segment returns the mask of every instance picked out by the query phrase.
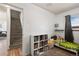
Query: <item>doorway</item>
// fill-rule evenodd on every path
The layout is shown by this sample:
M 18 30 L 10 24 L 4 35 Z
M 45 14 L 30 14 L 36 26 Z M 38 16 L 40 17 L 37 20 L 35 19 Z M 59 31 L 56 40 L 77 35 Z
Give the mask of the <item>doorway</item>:
M 11 15 L 10 19 L 11 18 L 10 31 L 10 47 L 9 45 L 10 50 L 17 49 L 19 48 L 22 52 L 22 29 L 21 18 L 20 20 L 21 16 L 20 18 L 21 13 L 22 12 L 11 9 L 10 12 L 10 17 Z

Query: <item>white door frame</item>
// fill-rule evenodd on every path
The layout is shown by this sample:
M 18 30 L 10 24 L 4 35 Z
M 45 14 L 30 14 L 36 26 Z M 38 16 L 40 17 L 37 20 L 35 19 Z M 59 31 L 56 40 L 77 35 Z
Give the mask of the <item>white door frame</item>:
M 23 9 L 21 8 L 16 7 L 8 4 L 0 4 L 2 6 L 6 8 L 7 8 L 7 28 L 8 26 L 7 31 L 7 38 L 8 48 L 9 50 L 10 42 L 10 31 L 11 19 L 10 11 L 11 9 L 14 10 L 18 11 L 22 14 L 20 14 L 20 18 L 22 26 L 22 29 L 23 30 Z M 22 37 L 22 56 L 23 54 L 23 36 Z M 23 31 L 22 30 L 22 36 L 23 35 Z

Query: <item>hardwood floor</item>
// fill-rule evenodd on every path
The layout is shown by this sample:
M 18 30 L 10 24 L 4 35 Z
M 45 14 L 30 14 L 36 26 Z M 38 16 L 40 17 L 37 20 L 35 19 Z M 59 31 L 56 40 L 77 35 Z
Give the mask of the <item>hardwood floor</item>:
M 57 47 L 53 47 L 55 48 L 50 49 L 40 56 L 75 56 L 75 54 L 68 51 L 66 51 Z
M 76 56 L 74 55 L 76 54 L 72 53 L 69 52 L 56 47 L 53 48 L 45 52 L 44 54 L 40 55 L 41 56 Z M 22 56 L 22 52 L 20 48 L 15 48 L 8 50 L 8 56 Z M 27 56 L 32 56 L 30 55 L 29 55 Z
M 20 48 L 15 48 L 8 50 L 8 56 L 22 56 L 22 52 Z

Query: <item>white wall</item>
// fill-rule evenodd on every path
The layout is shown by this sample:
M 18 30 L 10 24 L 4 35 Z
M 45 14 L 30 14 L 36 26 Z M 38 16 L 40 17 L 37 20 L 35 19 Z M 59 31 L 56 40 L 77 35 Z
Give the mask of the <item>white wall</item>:
M 71 16 L 75 15 L 79 15 L 79 8 L 75 8 L 75 9 L 70 10 L 57 15 L 56 19 L 56 23 L 60 24 L 59 25 L 58 29 L 65 29 L 65 16 L 68 15 L 73 15 Z M 79 32 L 77 31 L 73 31 L 74 38 L 74 42 L 75 42 L 79 43 L 79 39 L 78 41 L 79 37 Z
M 24 16 L 23 14 L 24 17 L 23 22 L 24 20 L 23 32 L 24 36 L 23 34 L 23 51 L 25 55 L 27 52 L 27 55 L 30 51 L 30 35 L 39 34 L 49 34 L 49 37 L 52 33 L 53 35 L 54 27 L 55 26 L 53 26 L 55 22 L 54 23 L 55 19 L 54 17 L 55 15 L 54 14 L 47 11 L 43 9 L 32 4 L 10 4 L 21 8 L 23 8 Z

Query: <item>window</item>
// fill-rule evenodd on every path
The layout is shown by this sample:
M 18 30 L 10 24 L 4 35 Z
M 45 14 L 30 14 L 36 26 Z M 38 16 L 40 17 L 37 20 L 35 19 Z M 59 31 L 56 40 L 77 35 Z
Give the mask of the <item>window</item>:
M 73 28 L 79 28 L 79 16 L 71 16 L 71 24 Z

